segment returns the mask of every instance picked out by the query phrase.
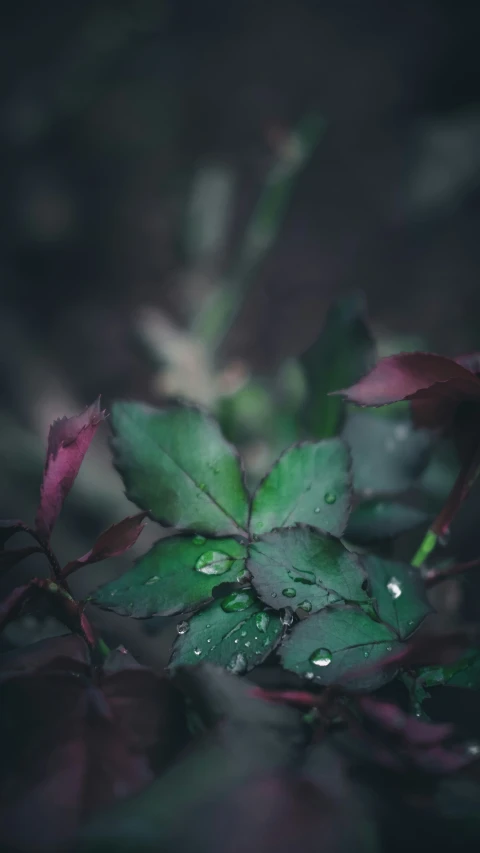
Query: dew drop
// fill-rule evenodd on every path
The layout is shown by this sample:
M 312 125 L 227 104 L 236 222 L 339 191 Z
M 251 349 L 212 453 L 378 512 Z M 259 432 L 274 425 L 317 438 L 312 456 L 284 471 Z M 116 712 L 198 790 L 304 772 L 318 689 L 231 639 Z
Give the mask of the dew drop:
M 236 578 L 237 582 L 242 583 L 247 583 L 251 578 L 250 572 L 245 569 L 238 573 Z
M 256 614 L 255 620 L 257 629 L 264 634 L 266 632 L 270 621 L 270 617 L 267 612 L 262 612 Z
M 272 598 L 276 598 L 277 597 L 277 593 L 273 592 L 272 592 L 271 596 Z
M 320 507 L 315 507 L 314 511 L 316 515 L 320 513 Z
M 302 602 L 297 606 L 306 612 L 310 612 L 312 609 L 312 604 L 310 601 L 306 600 Z
M 393 599 L 397 599 L 401 596 L 402 592 L 401 584 L 396 577 L 391 577 L 386 586 L 387 589 L 391 595 Z
M 365 651 L 364 654 L 364 658 L 368 658 L 370 653 L 367 651 Z
M 200 556 L 195 564 L 195 569 L 203 574 L 210 575 L 222 575 L 230 569 L 235 559 L 222 552 L 218 551 L 206 551 Z
M 184 621 L 178 623 L 176 627 L 177 634 L 182 635 L 186 634 L 189 630 L 189 626 L 188 622 Z
M 329 505 L 331 505 L 335 503 L 337 498 L 335 493 L 331 492 L 326 492 L 324 496 L 324 501 Z
M 281 617 L 281 623 L 285 626 L 289 627 L 293 622 L 293 613 L 291 609 L 292 608 L 286 607 Z
M 321 667 L 325 667 L 331 664 L 332 660 L 332 654 L 328 649 L 324 648 L 318 648 L 311 654 L 309 660 L 315 665 Z
M 201 649 L 197 648 L 194 649 L 194 654 L 197 656 L 201 655 Z
M 197 535 L 195 537 L 194 535 L 192 542 L 196 545 L 201 545 L 205 544 L 206 540 L 205 536 Z
M 471 756 L 479 756 L 480 754 L 480 744 L 477 742 L 471 741 L 473 742 L 469 742 L 466 746 L 466 752 Z
M 313 672 L 310 671 L 305 673 L 305 678 L 309 680 L 311 680 L 315 677 L 314 676 Z
M 154 584 L 158 582 L 159 578 L 157 575 L 155 575 L 153 576 L 145 582 L 145 585 L 150 585 Z
M 390 652 L 391 650 L 392 652 L 392 646 L 388 646 L 387 645 L 386 650 Z
M 251 593 L 244 591 L 240 592 L 234 592 L 229 595 L 221 602 L 221 606 L 224 611 L 228 613 L 233 612 L 240 612 L 247 609 L 254 603 L 255 599 Z
M 240 636 L 243 638 L 247 636 L 247 632 L 244 630 L 242 630 Z
M 296 596 L 296 590 L 293 588 L 286 588 L 282 590 L 282 594 L 286 597 L 288 598 L 292 598 Z
M 211 638 L 207 638 L 207 643 L 211 643 Z
M 234 643 L 237 644 L 238 644 L 239 640 L 237 637 L 235 640 L 234 638 Z
M 200 490 L 203 491 L 205 490 L 206 486 L 206 484 L 204 483 L 200 483 L 199 486 Z
M 247 666 L 247 662 L 245 656 L 241 653 L 237 653 L 233 655 L 227 667 L 229 671 L 235 674 L 240 674 L 246 671 Z
M 250 641 L 246 641 L 244 645 L 246 646 L 244 647 L 248 647 L 246 648 L 250 647 L 251 643 Z

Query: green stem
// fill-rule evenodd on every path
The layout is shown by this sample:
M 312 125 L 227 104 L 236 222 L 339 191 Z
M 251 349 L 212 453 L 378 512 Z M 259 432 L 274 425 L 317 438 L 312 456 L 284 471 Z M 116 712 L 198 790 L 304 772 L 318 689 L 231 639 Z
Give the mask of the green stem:
M 421 567 L 435 547 L 438 539 L 437 535 L 430 529 L 429 529 L 426 534 L 411 562 L 412 565 L 416 567 Z
M 294 189 L 297 176 L 312 154 L 324 132 L 326 124 L 323 118 L 317 114 L 308 114 L 290 135 L 267 176 L 263 189 L 248 223 L 236 261 L 227 277 L 227 281 L 211 298 L 200 313 L 193 327 L 193 333 L 205 343 L 209 351 L 213 353 L 221 346 L 242 306 L 249 290 L 252 278 L 276 241 Z

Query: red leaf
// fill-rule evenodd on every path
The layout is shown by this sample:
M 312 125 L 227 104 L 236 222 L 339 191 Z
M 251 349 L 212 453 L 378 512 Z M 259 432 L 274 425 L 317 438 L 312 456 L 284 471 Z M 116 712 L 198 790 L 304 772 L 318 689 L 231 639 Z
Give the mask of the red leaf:
M 154 769 L 162 769 L 170 758 L 184 743 L 185 725 L 182 699 L 171 683 L 145 668 L 127 670 L 103 677 L 96 684 L 89 680 L 89 669 L 80 679 L 77 660 L 57 659 L 57 670 L 41 671 L 37 674 L 17 674 L 0 685 L 0 752 L 2 759 L 0 770 L 0 846 L 29 853 L 67 850 L 80 822 L 90 813 L 138 792 L 154 778 Z
M 359 699 L 359 703 L 364 713 L 373 721 L 390 733 L 401 735 L 407 741 L 413 745 L 426 747 L 442 743 L 446 738 L 450 737 L 453 731 L 453 726 L 445 723 L 436 724 L 421 720 L 405 713 L 397 706 L 392 703 L 384 702 L 366 696 Z
M 51 669 L 56 670 L 87 669 L 89 665 L 89 659 L 88 648 L 84 640 L 80 636 L 73 634 L 44 639 L 24 647 L 18 648 L 0 655 L 0 679 L 3 681 L 10 678 L 14 675 L 24 675 Z
M 54 422 L 50 428 L 45 466 L 39 507 L 36 518 L 36 530 L 43 539 L 48 542 L 55 522 L 61 510 L 63 503 L 74 483 L 84 457 L 100 423 L 106 415 L 100 408 L 100 400 L 98 400 L 79 415 L 69 418 L 64 417 Z
M 145 526 L 141 523 L 148 513 L 143 512 L 134 516 L 125 518 L 120 522 L 113 525 L 101 534 L 90 551 L 81 557 L 67 564 L 62 571 L 62 576 L 65 577 L 85 565 L 95 563 L 111 557 L 119 556 L 134 545 Z
M 352 387 L 334 393 L 342 394 L 349 402 L 364 406 L 380 406 L 404 400 L 413 400 L 443 402 L 459 402 L 465 399 L 480 399 L 480 380 L 469 370 L 454 360 L 431 353 L 416 352 L 398 354 L 380 360 L 370 372 Z

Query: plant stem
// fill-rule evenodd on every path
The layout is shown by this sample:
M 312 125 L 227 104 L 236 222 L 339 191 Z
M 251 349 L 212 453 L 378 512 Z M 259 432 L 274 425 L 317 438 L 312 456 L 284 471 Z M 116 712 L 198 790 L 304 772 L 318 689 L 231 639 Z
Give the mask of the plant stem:
M 411 562 L 412 565 L 416 567 L 421 567 L 429 555 L 435 548 L 438 538 L 436 534 L 430 529 L 429 529 L 426 534 Z
M 444 569 L 437 569 L 433 568 L 428 571 L 425 577 L 425 585 L 430 588 L 442 582 L 464 573 L 479 566 L 480 566 L 480 559 L 476 559 L 464 563 L 460 563 Z
M 439 538 L 447 533 L 453 518 L 468 495 L 478 475 L 480 468 L 480 444 L 475 446 L 470 456 L 463 465 L 457 477 L 449 495 L 444 505 L 425 536 L 411 563 L 417 567 L 421 567 L 434 548 Z

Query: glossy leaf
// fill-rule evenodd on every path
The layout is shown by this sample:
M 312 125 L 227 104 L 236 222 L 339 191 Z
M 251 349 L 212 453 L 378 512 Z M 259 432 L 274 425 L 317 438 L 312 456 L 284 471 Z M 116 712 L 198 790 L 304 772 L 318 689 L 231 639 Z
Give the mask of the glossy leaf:
M 156 543 L 150 551 L 139 559 L 130 570 L 120 577 L 97 589 L 92 596 L 92 602 L 102 608 L 112 610 L 119 614 L 142 618 L 159 614 L 168 615 L 189 609 L 212 598 L 213 588 L 224 582 L 235 582 L 239 574 L 245 569 L 246 547 L 232 538 L 220 539 L 207 539 L 201 536 L 190 537 L 178 536 L 163 539 Z
M 394 629 L 400 639 L 405 639 L 416 630 L 427 615 L 433 611 L 426 595 L 424 583 L 419 570 L 405 563 L 386 559 L 372 555 L 364 556 L 363 562 L 368 575 L 371 595 L 376 601 L 380 618 Z
M 237 674 L 241 674 L 262 662 L 276 646 L 280 639 L 283 627 L 278 615 L 272 611 L 266 611 L 251 593 L 240 593 L 244 596 L 241 610 L 224 611 L 226 599 L 215 601 L 211 606 L 193 615 L 188 624 L 188 630 L 178 636 L 173 649 L 170 665 L 174 667 L 208 661 L 225 667 Z
M 350 509 L 351 488 L 350 457 L 345 443 L 340 439 L 333 439 L 315 443 L 304 443 L 295 445 L 284 452 L 260 484 L 253 499 L 250 526 L 252 534 L 263 533 L 278 527 L 291 526 L 296 523 L 308 523 L 338 536 L 344 532 Z
M 342 682 L 350 671 L 355 670 L 355 677 L 344 682 L 351 689 L 375 690 L 395 675 L 395 668 L 391 668 L 389 672 L 383 669 L 372 670 L 371 665 L 375 660 L 380 660 L 400 646 L 394 634 L 386 625 L 372 620 L 363 610 L 348 606 L 338 606 L 325 609 L 298 623 L 280 649 L 283 666 L 299 675 L 313 679 L 323 686 Z M 369 670 L 362 675 L 363 665 Z
M 324 326 L 319 336 L 307 351 L 301 357 L 307 380 L 309 392 L 304 414 L 305 423 L 311 435 L 317 438 L 328 438 L 338 434 L 344 411 L 344 403 L 339 396 L 329 396 L 330 392 L 352 385 L 373 367 L 375 360 L 375 344 L 365 320 L 365 311 L 364 300 L 360 294 L 354 295 L 337 301 L 329 309 Z
M 267 534 L 251 544 L 247 564 L 256 590 L 264 602 L 274 608 L 279 609 L 288 606 L 302 609 L 306 612 L 317 611 L 329 604 L 344 600 L 360 602 L 369 600 L 367 594 L 362 587 L 366 579 L 359 557 L 345 548 L 339 540 L 308 527 L 296 527 L 280 529 Z
M 379 499 L 375 499 L 359 504 L 350 516 L 344 538 L 353 543 L 361 545 L 368 545 L 374 542 L 394 538 L 427 522 L 431 516 L 421 510 L 402 504 Z
M 82 566 L 102 561 L 106 559 L 121 555 L 135 544 L 145 526 L 142 522 L 146 516 L 146 511 L 133 516 L 128 517 L 113 525 L 101 534 L 90 551 L 81 557 L 68 563 L 62 571 L 62 576 L 67 576 Z
M 216 423 L 199 409 L 188 405 L 179 405 L 158 409 L 135 403 L 118 403 L 113 406 L 112 421 L 114 433 L 113 445 L 116 464 L 124 480 L 127 496 L 163 524 L 218 535 L 238 534 L 245 531 L 248 518 L 248 501 L 239 460 L 233 448 L 225 441 Z
M 342 435 L 348 446 L 352 455 L 353 485 L 355 491 L 364 496 L 396 494 L 408 490 L 424 470 L 428 462 L 431 443 L 431 435 L 423 430 L 416 430 L 407 422 L 381 418 L 370 412 L 352 412 L 348 417 Z
M 480 399 L 480 380 L 469 370 L 455 360 L 431 353 L 417 352 L 397 354 L 380 360 L 369 373 L 357 383 L 338 392 L 348 401 L 362 406 L 380 406 L 399 401 L 416 399 L 426 401 L 434 400 L 438 401 L 459 402 L 463 399 Z
M 100 408 L 100 401 L 98 400 L 79 415 L 69 418 L 65 417 L 57 420 L 51 426 L 48 438 L 47 453 L 39 506 L 36 517 L 36 529 L 42 538 L 48 542 L 53 527 L 65 500 L 74 483 L 85 455 L 100 423 L 106 415 Z

